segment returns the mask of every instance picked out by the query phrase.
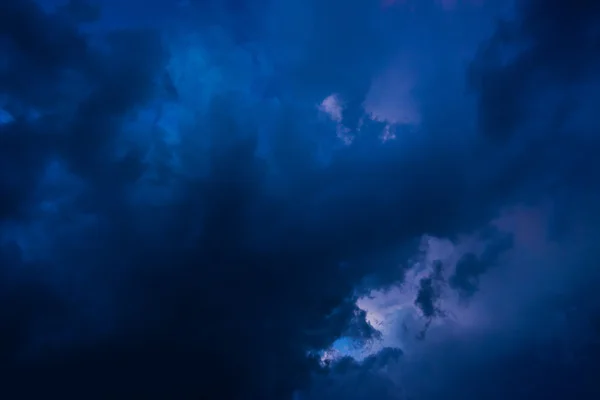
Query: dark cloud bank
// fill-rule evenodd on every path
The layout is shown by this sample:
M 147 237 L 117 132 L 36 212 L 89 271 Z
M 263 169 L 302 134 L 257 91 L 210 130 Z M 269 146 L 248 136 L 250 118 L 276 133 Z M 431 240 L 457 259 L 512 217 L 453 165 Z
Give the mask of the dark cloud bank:
M 247 2 L 190 2 L 185 28 L 196 13 L 204 25 L 210 14 L 216 24 L 195 29 L 205 46 L 213 53 L 226 89 L 216 95 L 205 84 L 188 90 L 177 69 L 174 26 L 117 28 L 83 25 L 101 17 L 98 10 L 78 1 L 51 13 L 29 0 L 9 0 L 0 2 L 0 255 L 0 388 L 2 399 L 24 399 L 48 396 L 65 399 L 149 398 L 166 399 L 414 399 L 597 398 L 600 325 L 595 270 L 597 262 L 600 126 L 593 108 L 600 82 L 600 2 L 529 1 L 518 4 L 516 18 L 498 23 L 491 37 L 481 43 L 465 74 L 477 112 L 449 127 L 436 106 L 426 102 L 421 134 L 382 145 L 377 139 L 382 122 L 366 121 L 352 146 L 334 152 L 325 163 L 319 153 L 336 129 L 317 117 L 316 104 L 330 93 L 339 92 L 348 100 L 344 122 L 356 126 L 371 77 L 393 59 L 393 42 L 406 33 L 392 20 L 400 10 L 365 1 L 289 2 L 289 6 L 260 4 L 266 12 L 249 13 Z M 556 223 L 545 232 L 558 247 L 571 236 L 578 220 L 588 245 L 563 255 L 560 271 L 567 271 L 559 300 L 536 302 L 538 276 L 524 273 L 520 292 L 502 294 L 510 304 L 524 303 L 518 325 L 507 334 L 426 341 L 418 359 L 407 360 L 402 350 L 388 348 L 361 361 L 345 358 L 323 364 L 319 354 L 343 335 L 364 343 L 377 340 L 379 334 L 356 305 L 358 296 L 402 281 L 404 265 L 422 234 L 452 238 L 479 231 L 487 244 L 483 252 L 463 255 L 447 283 L 438 270 L 422 280 L 416 303 L 427 319 L 445 318 L 442 292 L 458 292 L 467 307 L 484 293 L 479 281 L 493 270 L 502 271 L 502 256 L 513 247 L 512 237 L 486 233 L 486 226 L 508 206 L 551 202 Z M 201 109 L 177 127 L 183 134 L 179 143 L 170 143 L 161 116 L 193 97 Z M 544 323 L 543 313 L 554 309 L 566 318 L 566 329 L 531 339 Z M 226 84 L 257 72 L 250 94 Z M 469 126 L 470 119 L 479 121 L 476 135 L 454 136 Z M 274 70 L 265 74 L 256 66 L 267 57 Z M 445 91 L 442 87 L 421 96 L 432 99 Z M 146 125 L 134 123 L 150 112 Z

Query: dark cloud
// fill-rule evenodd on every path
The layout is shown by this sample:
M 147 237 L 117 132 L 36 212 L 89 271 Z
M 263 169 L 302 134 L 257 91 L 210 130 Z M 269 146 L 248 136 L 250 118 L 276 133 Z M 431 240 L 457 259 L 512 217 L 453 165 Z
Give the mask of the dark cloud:
M 584 82 L 594 75 L 597 69 L 598 59 L 599 34 L 596 28 L 600 12 L 598 3 L 591 0 L 580 1 L 576 6 L 567 8 L 562 1 L 534 1 L 522 1 L 517 4 L 518 16 L 515 21 L 504 21 L 499 23 L 495 33 L 482 47 L 472 66 L 470 79 L 479 96 L 479 121 L 482 132 L 493 138 L 505 138 L 513 136 L 532 116 L 534 105 L 555 88 L 566 90 L 569 86 Z
M 478 289 L 480 277 L 491 267 L 495 266 L 499 262 L 499 258 L 513 246 L 513 235 L 501 234 L 496 233 L 493 238 L 488 238 L 489 242 L 486 247 L 480 255 L 472 253 L 466 254 L 459 259 L 456 265 L 455 270 L 449 281 L 450 287 L 458 291 L 462 298 L 467 299 L 474 295 Z
M 87 1 L 88 0 L 70 0 L 65 4 L 57 8 L 57 12 L 61 13 L 79 23 L 91 23 L 99 21 L 101 17 L 101 8 L 99 4 Z
M 10 1 L 0 4 L 0 46 L 7 59 L 0 66 L 0 108 L 12 118 L 0 124 L 0 371 L 6 399 L 51 395 L 64 398 L 162 398 L 289 399 L 296 395 L 311 398 L 401 398 L 406 394 L 394 375 L 405 358 L 399 349 L 386 349 L 359 362 L 346 358 L 323 365 L 320 354 L 342 336 L 367 345 L 383 338 L 355 303 L 360 295 L 401 280 L 407 267 L 403 263 L 423 234 L 454 238 L 487 225 L 503 207 L 534 198 L 551 197 L 561 188 L 577 186 L 585 194 L 587 181 L 576 182 L 572 176 L 595 163 L 570 156 L 553 169 L 557 146 L 564 150 L 567 142 L 540 143 L 539 158 L 524 158 L 529 146 L 504 147 L 449 135 L 470 125 L 464 120 L 451 129 L 431 118 L 417 132 L 383 146 L 378 137 L 387 122 L 370 120 L 362 105 L 373 79 L 387 67 L 399 50 L 394 44 L 403 33 L 376 2 L 292 2 L 270 6 L 244 20 L 249 3 L 188 4 L 190 17 L 209 9 L 217 22 L 206 23 L 180 40 L 150 25 L 117 29 L 101 18 L 87 34 L 77 23 L 94 21 L 100 12 L 76 0 L 52 14 L 31 1 Z M 576 85 L 566 76 L 577 71 L 582 80 L 593 75 L 595 59 L 583 59 L 596 43 L 588 37 L 596 6 L 564 14 L 585 17 L 580 24 L 559 20 L 560 4 L 525 7 L 521 23 L 495 35 L 473 65 L 483 132 L 515 138 L 529 116 L 531 102 L 504 104 L 504 98 L 534 98 L 547 81 Z M 510 240 L 489 238 L 482 254 L 461 259 L 448 285 L 468 295 L 511 245 Z M 346 100 L 342 119 L 346 129 L 362 129 L 353 146 L 320 157 L 336 127 L 318 119 L 317 103 L 334 92 Z M 431 274 L 420 280 L 415 304 L 431 322 L 444 313 L 444 273 L 439 262 Z M 508 40 L 534 42 L 507 65 L 495 65 L 495 51 Z M 487 371 L 505 385 L 526 379 L 515 373 L 501 379 L 497 368 L 514 365 L 511 359 L 485 359 Z M 549 53 L 549 43 L 559 39 L 581 42 L 581 47 L 559 46 L 569 61 Z M 477 398 L 457 387 L 455 376 L 445 377 L 459 398 Z M 152 5 L 173 19 L 161 2 Z M 505 125 L 492 123 L 496 115 L 507 121 Z M 255 90 L 273 86 L 278 90 Z
M 445 313 L 443 309 L 441 309 L 440 302 L 444 282 L 438 271 L 425 278 L 423 278 L 419 282 L 419 290 L 417 293 L 417 297 L 415 300 L 415 306 L 420 309 L 425 319 L 425 323 L 423 327 L 417 335 L 417 339 L 425 339 L 425 336 L 434 317 L 444 317 Z
M 285 398 L 302 385 L 317 364 L 306 354 L 326 347 L 346 330 L 356 337 L 368 338 L 372 331 L 352 301 L 352 289 L 339 272 L 337 254 L 321 254 L 327 248 L 317 244 L 301 246 L 305 233 L 286 235 L 291 245 L 262 251 L 251 248 L 251 233 L 257 229 L 251 212 L 268 215 L 269 197 L 264 188 L 266 170 L 255 156 L 256 137 L 245 133 L 228 112 L 234 100 L 212 100 L 208 127 L 211 144 L 207 179 L 181 181 L 184 194 L 172 204 L 164 204 L 158 209 L 131 204 L 127 196 L 150 167 L 136 151 L 119 154 L 119 141 L 129 114 L 134 114 L 157 93 L 156 83 L 168 59 L 158 35 L 151 31 L 130 29 L 106 33 L 99 43 L 93 45 L 69 23 L 28 3 L 5 6 L 22 21 L 4 32 L 15 60 L 5 72 L 4 90 L 25 109 L 37 108 L 34 120 L 20 119 L 2 126 L 3 177 L 3 222 L 8 233 L 15 217 L 26 225 L 53 218 L 55 236 L 30 245 L 23 257 L 7 252 L 2 271 L 23 270 L 23 278 L 10 277 L 3 293 L 3 325 L 7 326 L 1 359 L 9 385 L 2 389 L 26 397 L 48 392 L 72 398 L 83 396 L 93 398 L 142 396 L 188 398 L 218 395 L 225 398 Z M 42 215 L 37 194 L 49 164 L 54 160 L 83 183 L 81 189 L 57 215 Z M 84 87 L 71 98 L 62 97 L 58 108 L 51 100 L 52 94 L 74 84 L 61 75 L 68 72 L 81 75 Z M 27 65 L 42 71 L 42 85 L 10 86 L 16 80 L 27 81 Z M 46 250 L 52 254 L 39 261 L 41 273 L 36 275 L 22 258 Z M 86 215 L 92 222 L 87 229 L 72 226 Z M 55 310 L 50 305 L 52 296 L 64 300 L 64 305 Z M 36 50 L 42 40 L 51 40 L 39 55 Z M 157 230 L 158 237 L 147 236 L 145 229 Z M 59 235 L 68 226 L 77 234 Z M 166 178 L 169 183 L 178 178 L 174 175 Z
M 440 311 L 436 304 L 439 298 L 441 289 L 440 287 L 444 282 L 442 274 L 442 263 L 438 261 L 435 263 L 434 270 L 430 275 L 425 278 L 422 278 L 419 283 L 419 289 L 415 303 L 423 312 L 424 316 L 427 318 L 431 318 L 437 315 Z
M 441 261 L 437 260 L 434 264 L 432 272 L 426 277 L 420 279 L 418 289 L 417 295 L 414 302 L 415 306 L 421 311 L 425 320 L 425 324 L 416 337 L 419 339 L 424 339 L 433 319 L 437 317 L 443 317 L 447 314 L 441 307 L 441 297 L 446 283 L 442 272 L 443 265 Z

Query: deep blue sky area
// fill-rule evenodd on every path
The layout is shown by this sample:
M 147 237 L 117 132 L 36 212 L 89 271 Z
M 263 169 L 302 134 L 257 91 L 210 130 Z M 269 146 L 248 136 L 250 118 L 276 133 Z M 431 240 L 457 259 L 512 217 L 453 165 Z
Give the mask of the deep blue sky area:
M 316 400 L 600 400 L 600 25 L 600 0 L 74 0 L 0 0 L 0 399 L 118 400 L 123 399 Z

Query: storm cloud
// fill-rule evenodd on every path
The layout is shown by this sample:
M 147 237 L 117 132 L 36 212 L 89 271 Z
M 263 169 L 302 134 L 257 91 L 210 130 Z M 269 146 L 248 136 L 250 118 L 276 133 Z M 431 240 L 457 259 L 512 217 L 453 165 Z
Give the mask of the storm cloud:
M 497 2 L 377 1 L 200 1 L 147 3 L 10 0 L 0 3 L 0 392 L 6 398 L 145 398 L 304 399 L 563 398 L 594 398 L 600 391 L 592 372 L 598 361 L 598 297 L 592 288 L 596 282 L 600 139 L 593 104 L 597 104 L 600 7 L 592 0 L 569 6 L 562 1 L 524 1 L 509 9 Z

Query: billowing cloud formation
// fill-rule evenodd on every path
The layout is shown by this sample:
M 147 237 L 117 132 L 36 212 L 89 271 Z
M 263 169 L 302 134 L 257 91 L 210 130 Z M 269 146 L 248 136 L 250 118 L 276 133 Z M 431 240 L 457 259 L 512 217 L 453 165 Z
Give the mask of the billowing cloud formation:
M 599 127 L 593 111 L 597 82 L 598 7 L 592 0 L 572 9 L 558 1 L 528 1 L 518 6 L 514 21 L 491 26 L 499 7 L 454 2 L 451 13 L 433 2 L 417 7 L 385 7 L 378 1 L 187 2 L 178 4 L 156 1 L 145 9 L 106 0 L 99 9 L 74 0 L 65 6 L 21 0 L 1 2 L 0 16 L 0 224 L 0 371 L 7 399 L 51 395 L 64 398 L 224 398 L 228 399 L 355 398 L 528 398 L 550 394 L 592 399 L 599 392 L 591 371 L 597 360 L 597 295 L 584 285 L 597 282 L 593 261 L 596 257 Z M 328 357 L 343 342 L 352 343 L 355 359 Z

